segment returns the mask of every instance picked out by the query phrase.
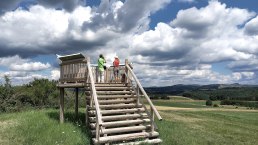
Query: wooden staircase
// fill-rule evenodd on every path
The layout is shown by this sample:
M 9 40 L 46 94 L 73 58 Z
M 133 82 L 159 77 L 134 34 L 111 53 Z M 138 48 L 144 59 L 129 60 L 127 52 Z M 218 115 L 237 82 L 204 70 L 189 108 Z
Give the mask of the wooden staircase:
M 100 83 L 95 85 L 98 101 L 99 103 L 100 113 L 102 116 L 102 126 L 100 130 L 100 136 L 98 141 L 96 138 L 96 110 L 94 104 L 92 107 L 88 106 L 88 117 L 89 124 L 93 138 L 93 143 L 96 144 L 100 143 L 101 144 L 111 143 L 114 144 L 137 144 L 146 142 L 147 143 L 160 143 L 161 141 L 158 137 L 159 133 L 155 131 L 151 131 L 151 121 L 148 115 L 144 106 L 138 102 L 137 96 L 135 91 L 131 85 L 127 85 L 123 83 Z M 89 86 L 85 90 L 90 91 Z M 90 98 L 89 96 L 87 102 L 90 102 Z M 131 142 L 135 140 L 137 142 Z
M 162 119 L 157 110 L 144 90 L 136 76 L 132 70 L 132 67 L 126 58 L 125 65 L 120 65 L 119 67 L 121 75 L 121 83 L 110 83 L 112 80 L 113 68 L 111 67 L 107 68 L 105 72 L 105 78 L 107 83 L 94 83 L 97 81 L 98 67 L 90 64 L 90 57 L 86 58 L 83 54 L 79 53 L 78 54 L 74 54 L 62 56 L 58 56 L 60 63 L 60 77 L 58 85 L 60 92 L 60 122 L 64 123 L 64 92 L 65 88 L 75 88 L 75 115 L 78 116 L 78 98 L 79 88 L 85 88 L 86 94 L 86 122 L 91 130 L 93 144 L 115 144 L 128 145 L 145 143 L 154 144 L 158 144 L 162 142 L 157 131 L 157 127 L 155 124 L 154 119 L 162 120 Z M 147 107 L 143 104 L 149 105 Z
M 87 106 L 86 109 L 86 121 L 89 126 L 91 130 L 92 140 L 93 144 L 104 144 L 106 145 L 113 144 L 130 145 L 146 143 L 149 144 L 158 144 L 163 141 L 159 138 L 159 133 L 157 132 L 157 128 L 154 122 L 155 114 L 159 120 L 163 120 L 162 119 L 139 82 L 135 75 L 131 69 L 128 65 L 125 66 L 125 70 L 126 79 L 124 83 L 95 83 L 90 66 L 88 61 L 88 83 L 85 85 Z M 151 109 L 147 109 L 145 105 L 141 102 L 141 97 L 146 99 Z M 130 73 L 131 77 L 127 77 Z

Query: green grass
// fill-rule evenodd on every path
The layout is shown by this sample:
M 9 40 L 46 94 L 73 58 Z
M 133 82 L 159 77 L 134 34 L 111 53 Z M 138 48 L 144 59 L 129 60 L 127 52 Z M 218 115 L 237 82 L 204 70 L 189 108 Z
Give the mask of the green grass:
M 221 108 L 206 109 L 204 105 L 206 101 L 191 101 L 187 100 L 183 101 L 167 100 L 154 100 L 154 104 L 166 107 L 159 111 L 164 121 L 156 121 L 159 128 L 160 137 L 163 141 L 162 145 L 255 145 L 258 141 L 258 111 L 256 110 Z M 0 144 L 7 145 L 86 145 L 90 144 L 90 139 L 87 127 L 86 128 L 83 110 L 80 110 L 79 116 L 79 120 L 75 122 L 73 111 L 65 111 L 65 124 L 59 124 L 59 115 L 58 110 L 46 109 L 48 110 L 35 110 L 18 113 L 0 114 Z M 173 107 L 188 108 L 187 110 L 181 110 Z M 157 106 L 160 110 L 162 107 Z
M 163 106 L 172 107 L 189 108 L 211 108 L 210 106 L 206 106 L 206 101 L 204 100 L 184 100 L 186 99 L 181 100 L 177 99 L 178 100 L 169 99 L 171 100 L 152 100 L 153 104 L 157 106 Z M 219 106 L 220 102 L 221 101 L 212 101 L 213 104 L 218 104 Z
M 257 144 L 258 140 L 258 112 L 243 112 L 221 111 L 180 111 L 160 111 L 161 115 L 164 120 L 160 122 L 157 122 L 160 132 L 161 137 L 164 145 L 184 145 L 188 144 L 195 145 L 252 145 Z
M 205 105 L 205 101 L 182 101 L 166 100 L 152 100 L 153 104 L 157 106 L 161 106 L 174 107 L 191 108 L 206 108 L 209 107 Z
M 73 114 L 69 112 L 65 114 L 65 120 L 66 120 L 64 124 L 60 124 L 58 119 L 59 117 L 58 110 L 37 110 L 33 111 L 30 111 L 18 113 L 2 114 L 0 116 L 0 144 L 7 145 L 67 145 L 86 145 L 90 144 L 90 138 L 89 140 L 88 130 L 85 125 L 84 120 L 84 114 L 80 112 L 80 118 L 78 122 L 74 121 Z

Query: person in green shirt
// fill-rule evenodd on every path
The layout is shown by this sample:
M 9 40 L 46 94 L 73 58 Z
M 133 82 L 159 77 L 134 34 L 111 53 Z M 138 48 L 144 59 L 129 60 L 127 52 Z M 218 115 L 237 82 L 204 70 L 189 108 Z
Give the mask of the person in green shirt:
M 106 65 L 105 67 L 105 65 L 106 61 L 103 55 L 101 54 L 99 55 L 98 64 L 98 82 L 100 82 L 104 83 L 104 73 Z

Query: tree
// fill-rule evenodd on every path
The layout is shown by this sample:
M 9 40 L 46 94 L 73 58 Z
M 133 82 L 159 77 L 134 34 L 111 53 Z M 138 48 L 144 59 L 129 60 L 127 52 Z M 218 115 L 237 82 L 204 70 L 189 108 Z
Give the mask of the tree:
M 4 85 L 0 87 L 0 111 L 1 111 L 5 112 L 9 107 L 10 109 L 10 107 L 15 105 L 15 100 L 13 98 L 14 90 L 12 86 L 11 85 L 11 81 L 9 77 L 10 76 L 5 75 L 4 78 Z
M 212 106 L 212 101 L 211 100 L 207 100 L 206 102 L 206 106 Z

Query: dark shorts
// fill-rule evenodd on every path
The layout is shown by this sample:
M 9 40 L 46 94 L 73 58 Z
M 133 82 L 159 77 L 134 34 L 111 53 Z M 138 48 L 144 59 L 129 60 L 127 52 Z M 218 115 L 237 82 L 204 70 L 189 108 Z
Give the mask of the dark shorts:
M 116 76 L 117 77 L 119 73 L 119 67 L 114 67 L 114 76 Z

